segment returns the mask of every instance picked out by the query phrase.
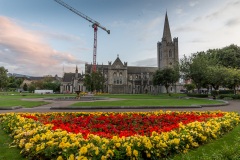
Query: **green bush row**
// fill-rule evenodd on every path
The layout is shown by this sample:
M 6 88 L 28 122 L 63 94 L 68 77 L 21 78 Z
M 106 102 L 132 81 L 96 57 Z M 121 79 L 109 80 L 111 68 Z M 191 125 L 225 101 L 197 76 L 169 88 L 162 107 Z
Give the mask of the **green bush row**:
M 234 94 L 236 95 L 232 94 L 221 94 L 217 97 L 220 99 L 226 99 L 224 98 L 233 99 L 240 99 L 240 94 Z
M 207 98 L 208 96 L 208 94 L 198 94 L 192 93 L 188 93 L 187 96 L 190 97 L 194 97 L 203 98 Z
M 219 95 L 224 94 L 234 94 L 234 90 L 216 90 L 218 91 L 214 90 L 211 92 L 212 97 L 213 96 L 216 95 L 214 96 L 221 94 Z

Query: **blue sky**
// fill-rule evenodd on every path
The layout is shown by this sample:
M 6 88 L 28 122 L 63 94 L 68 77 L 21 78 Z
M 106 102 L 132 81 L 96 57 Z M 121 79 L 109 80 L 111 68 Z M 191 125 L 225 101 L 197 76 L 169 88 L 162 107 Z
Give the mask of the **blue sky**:
M 172 37 L 178 37 L 179 41 L 179 57 L 188 56 L 198 51 L 203 51 L 214 48 L 221 48 L 231 44 L 235 44 L 240 46 L 240 0 L 168 0 L 93 0 L 62 0 L 79 11 L 92 18 L 111 31 L 110 35 L 100 28 L 98 30 L 97 53 L 97 64 L 108 64 L 108 61 L 114 61 L 118 55 L 123 62 L 128 62 L 128 66 L 157 66 L 157 42 L 161 40 L 163 32 L 164 17 L 167 10 Z M 13 0 L 0 0 L 0 66 L 4 66 L 11 73 L 20 73 L 34 76 L 53 75 L 57 74 L 63 76 L 63 67 L 65 72 L 74 72 L 76 65 L 79 67 L 80 72 L 84 71 L 84 63 L 92 63 L 93 59 L 93 30 L 91 23 L 80 17 L 57 3 L 53 0 L 23 0 L 19 1 Z

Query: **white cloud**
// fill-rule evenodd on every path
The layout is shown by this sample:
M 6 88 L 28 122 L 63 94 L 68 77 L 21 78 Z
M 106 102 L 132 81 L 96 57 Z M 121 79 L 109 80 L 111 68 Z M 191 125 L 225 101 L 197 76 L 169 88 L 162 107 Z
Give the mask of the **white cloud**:
M 199 2 L 197 1 L 190 1 L 189 4 L 189 6 L 193 7 L 197 5 Z
M 13 71 L 9 69 L 9 72 L 22 73 L 33 75 L 35 75 L 58 74 L 61 72 L 62 65 L 63 63 L 72 64 L 83 64 L 86 63 L 78 59 L 69 53 L 65 53 L 58 51 L 54 50 L 50 45 L 45 42 L 43 38 L 40 34 L 24 28 L 20 26 L 13 22 L 14 21 L 7 17 L 0 16 L 0 55 L 5 58 L 1 58 L 4 62 L 7 67 L 12 66 Z M 60 37 L 65 39 L 68 37 Z

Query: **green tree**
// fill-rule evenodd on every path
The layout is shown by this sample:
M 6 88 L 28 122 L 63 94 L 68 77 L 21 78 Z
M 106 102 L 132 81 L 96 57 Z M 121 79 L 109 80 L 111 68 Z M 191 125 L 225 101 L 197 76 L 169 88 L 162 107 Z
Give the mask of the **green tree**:
M 27 91 L 28 89 L 28 87 L 26 83 L 24 83 L 23 88 L 24 91 Z
M 31 83 L 28 88 L 28 91 L 31 93 L 33 93 L 36 89 L 35 85 L 32 83 Z
M 8 83 L 8 78 L 7 74 L 8 70 L 3 67 L 0 67 L 0 91 L 4 91 L 2 90 L 7 87 Z
M 161 85 L 165 86 L 167 93 L 169 93 L 169 89 L 168 91 L 169 86 L 173 85 L 179 80 L 180 76 L 178 67 L 170 68 L 172 67 L 167 67 L 156 71 L 153 76 L 153 84 L 156 85 Z
M 186 88 L 187 92 L 192 91 L 196 88 L 195 84 L 191 83 L 192 84 L 186 84 L 185 83 L 184 88 Z
M 229 67 L 232 68 L 236 68 L 240 69 L 240 47 L 239 47 L 236 45 L 232 44 L 232 45 L 227 46 L 221 49 L 218 49 L 217 52 L 211 52 L 213 56 L 211 57 L 215 57 L 214 56 L 218 59 L 218 62 L 219 64 L 229 68 Z
M 84 85 L 85 85 L 87 90 L 90 91 L 101 91 L 103 90 L 104 82 L 105 81 L 104 77 L 101 72 L 97 71 L 98 72 L 93 72 L 90 74 L 86 74 L 84 80 Z
M 9 82 L 7 87 L 9 88 L 7 89 L 12 88 L 10 89 L 15 89 L 20 88 L 21 83 L 22 85 L 23 79 L 21 78 L 17 78 L 13 76 L 11 76 L 7 79 L 9 79 L 8 83 Z
M 227 77 L 226 75 L 225 80 L 226 82 L 224 86 L 234 90 L 235 95 L 236 93 L 236 87 L 240 85 L 240 70 L 236 69 L 228 68 L 226 73 Z
M 214 65 L 215 65 L 215 60 L 211 59 L 209 55 L 204 52 L 199 52 L 194 54 L 193 54 L 189 57 L 184 56 L 184 58 L 180 60 L 180 70 L 183 75 L 184 79 L 188 80 L 191 79 L 197 87 L 199 94 L 200 92 L 201 87 L 207 86 L 208 82 L 209 84 L 206 73 L 208 69 L 209 66 Z
M 219 87 L 225 84 L 226 83 L 225 79 L 227 75 L 227 71 L 228 72 L 226 67 L 222 66 L 208 66 L 206 72 L 206 78 L 208 79 L 208 83 L 215 89 L 213 90 L 219 90 Z

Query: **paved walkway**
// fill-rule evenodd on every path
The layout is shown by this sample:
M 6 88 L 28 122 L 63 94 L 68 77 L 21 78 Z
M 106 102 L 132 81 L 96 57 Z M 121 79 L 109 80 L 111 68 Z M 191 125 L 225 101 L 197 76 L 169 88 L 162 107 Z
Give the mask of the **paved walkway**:
M 36 112 L 100 112 L 98 111 L 105 112 L 140 112 L 153 111 L 160 110 L 167 111 L 165 110 L 176 111 L 214 111 L 218 110 L 225 111 L 234 111 L 240 113 L 240 100 L 233 100 L 229 101 L 229 104 L 225 106 L 204 107 L 200 108 L 165 108 L 159 109 L 161 108 L 149 109 L 125 109 L 127 108 L 121 109 L 73 109 L 49 109 L 52 107 L 66 107 L 71 105 L 72 104 L 76 103 L 76 101 L 59 101 L 49 100 L 43 100 L 51 103 L 49 104 L 37 107 L 31 108 L 23 108 L 11 110 L 0 110 L 0 113 L 17 112 L 27 112 L 31 113 Z M 42 100 L 44 99 L 30 99 L 33 101 L 37 101 Z

